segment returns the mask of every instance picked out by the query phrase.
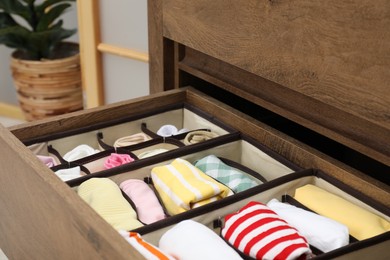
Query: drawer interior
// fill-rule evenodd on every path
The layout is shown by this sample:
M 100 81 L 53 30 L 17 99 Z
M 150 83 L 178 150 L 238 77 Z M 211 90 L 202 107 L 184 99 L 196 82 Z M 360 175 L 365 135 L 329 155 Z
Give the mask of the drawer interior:
M 127 178 L 144 179 L 154 166 L 166 164 L 179 157 L 192 162 L 211 153 L 232 161 L 262 175 L 268 181 L 252 190 L 246 191 L 224 199 L 219 203 L 210 204 L 169 218 L 168 224 L 173 225 L 183 218 L 192 218 L 208 225 L 212 222 L 202 221 L 205 210 L 216 209 L 218 215 L 236 210 L 241 200 L 245 200 L 244 196 L 265 196 L 263 200 L 273 197 L 262 192 L 275 184 L 275 195 L 289 194 L 293 189 L 280 182 L 286 178 L 290 178 L 304 169 L 319 168 L 340 181 L 348 184 L 374 201 L 382 201 L 387 207 L 389 202 L 382 199 L 389 195 L 387 188 L 371 179 L 363 178 L 361 174 L 322 154 L 230 107 L 193 89 L 181 89 L 149 97 L 71 114 L 52 120 L 31 123 L 9 129 L 11 133 L 1 130 L 1 148 L 5 151 L 1 161 L 6 174 L 2 175 L 1 188 L 8 199 L 1 203 L 10 210 L 2 220 L 4 224 L 0 229 L 5 236 L 1 239 L 6 252 L 19 252 L 19 249 L 7 242 L 15 239 L 11 231 L 20 228 L 31 233 L 42 234 L 36 241 L 28 241 L 22 237 L 16 238 L 21 243 L 31 245 L 35 255 L 44 255 L 46 250 L 42 245 L 49 243 L 63 247 L 67 245 L 80 250 L 63 250 L 68 257 L 76 257 L 75 253 L 83 251 L 97 255 L 91 244 L 98 240 L 102 254 L 122 256 L 134 256 L 131 250 L 114 230 L 77 196 L 75 191 L 81 183 L 93 177 L 108 178 L 118 183 Z M 102 132 L 103 140 L 108 146 L 123 133 L 127 135 L 139 130 L 144 121 L 149 130 L 156 131 L 160 125 L 159 113 L 178 127 L 195 128 L 211 128 L 222 135 L 198 144 L 180 146 L 161 154 L 112 169 L 95 172 L 64 183 L 56 177 L 50 169 L 36 158 L 36 154 L 49 154 L 48 146 L 55 147 L 61 156 L 80 141 L 99 146 L 97 135 Z M 155 242 L 165 227 L 146 225 L 142 232 L 148 240 Z M 54 216 L 62 224 L 45 230 L 43 235 L 41 227 L 46 225 L 43 216 Z M 30 210 L 29 219 L 18 219 L 18 226 L 15 226 L 14 216 L 21 211 L 9 205 L 17 205 L 21 208 Z M 58 238 L 57 234 L 65 231 L 69 235 Z M 20 189 L 28 191 L 29 196 L 22 195 Z M 68 168 L 73 163 L 62 163 Z M 14 160 L 20 161 L 16 169 Z M 68 218 L 67 214 L 72 214 L 72 219 Z M 27 150 L 26 146 L 35 147 Z M 31 226 L 31 221 L 38 224 Z M 225 212 L 224 207 L 231 208 Z M 57 237 L 54 243 L 52 237 Z
M 195 209 L 192 213 L 185 216 L 173 216 L 177 220 L 166 223 L 156 224 L 145 229 L 141 228 L 137 230 L 147 242 L 158 246 L 160 238 L 176 225 L 182 221 L 189 219 L 206 226 L 220 236 L 223 225 L 224 217 L 230 214 L 237 212 L 248 203 L 253 201 L 267 204 L 271 199 L 276 199 L 287 204 L 291 204 L 310 211 L 310 209 L 303 206 L 296 202 L 293 198 L 297 189 L 309 184 L 324 190 L 354 204 L 388 222 L 390 222 L 389 209 L 380 204 L 374 204 L 366 197 L 347 186 L 343 185 L 323 172 L 314 170 L 305 170 L 307 171 L 297 172 L 274 181 L 258 187 L 239 196 L 226 198 L 224 203 L 215 203 L 212 205 L 207 205 L 202 209 Z M 323 259 L 346 255 L 356 250 L 366 250 L 371 251 L 370 246 L 386 242 L 390 237 L 390 230 L 372 238 L 357 240 L 350 236 L 348 244 L 335 250 L 324 253 L 315 248 L 311 250 L 315 250 L 316 258 Z M 243 257 L 246 259 L 253 259 L 248 257 Z M 290 198 L 287 202 L 285 198 Z M 378 223 L 371 223 L 375 225 Z

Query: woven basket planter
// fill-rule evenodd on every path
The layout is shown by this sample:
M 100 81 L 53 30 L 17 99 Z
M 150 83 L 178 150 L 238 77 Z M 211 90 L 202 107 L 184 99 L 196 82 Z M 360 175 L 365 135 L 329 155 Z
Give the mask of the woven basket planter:
M 21 59 L 21 54 L 17 52 L 13 52 L 11 60 L 11 68 L 20 106 L 25 116 L 26 120 L 30 121 L 49 117 L 79 110 L 83 109 L 83 100 L 81 80 L 80 59 L 77 43 L 63 43 L 62 53 L 58 57 L 69 56 L 64 58 L 57 58 L 50 60 L 33 61 Z

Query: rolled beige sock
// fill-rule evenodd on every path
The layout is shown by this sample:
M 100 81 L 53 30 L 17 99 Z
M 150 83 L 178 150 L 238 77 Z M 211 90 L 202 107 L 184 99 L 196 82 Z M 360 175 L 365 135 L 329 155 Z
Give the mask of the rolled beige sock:
M 198 131 L 193 131 L 187 134 L 184 140 L 184 143 L 187 145 L 194 144 L 206 141 L 210 139 L 214 138 L 218 136 L 216 133 L 208 131 L 200 130 Z

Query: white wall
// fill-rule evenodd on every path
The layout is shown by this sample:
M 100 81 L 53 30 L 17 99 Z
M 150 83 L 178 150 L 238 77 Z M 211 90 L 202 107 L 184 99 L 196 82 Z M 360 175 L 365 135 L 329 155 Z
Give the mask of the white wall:
M 104 43 L 129 49 L 133 49 L 148 53 L 147 6 L 147 1 L 133 0 L 118 0 L 112 1 L 104 0 L 100 0 L 100 17 L 101 41 Z M 105 92 L 105 103 L 107 104 L 119 101 L 131 99 L 149 94 L 149 68 L 147 63 L 109 54 L 103 53 L 102 59 L 103 61 L 103 81 Z
M 3 45 L 0 45 L 0 103 L 6 103 L 16 105 L 18 104 L 15 90 L 13 86 L 12 77 L 11 72 L 9 67 L 10 65 L 10 55 L 13 51 L 13 49 L 8 48 Z M 73 3 L 71 9 L 63 17 L 64 23 L 64 27 L 70 29 L 77 28 L 77 14 L 76 3 Z M 78 42 L 78 33 L 67 40 Z

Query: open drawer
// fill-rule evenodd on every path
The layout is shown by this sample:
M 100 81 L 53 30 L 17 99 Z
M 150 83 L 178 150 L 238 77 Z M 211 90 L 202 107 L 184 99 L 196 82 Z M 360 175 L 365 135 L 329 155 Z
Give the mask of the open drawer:
M 172 222 L 199 213 L 195 218 L 210 226 L 217 215 L 229 214 L 243 206 L 241 194 L 248 194 L 264 203 L 271 198 L 269 191 L 279 198 L 286 193 L 294 197 L 294 191 L 303 184 L 315 184 L 355 202 L 361 201 L 346 194 L 342 186 L 326 185 L 327 181 L 311 173 L 322 172 L 365 197 L 368 201 L 357 204 L 388 219 L 387 211 L 390 206 L 389 170 L 390 163 L 389 76 L 390 66 L 389 1 L 380 1 L 374 4 L 369 0 L 349 1 L 311 1 L 245 0 L 196 0 L 148 0 L 150 96 L 144 97 L 17 126 L 7 129 L 0 127 L 0 247 L 10 259 L 144 259 L 141 255 L 107 222 L 76 193 L 79 186 L 95 177 L 108 178 L 118 184 L 126 177 L 134 176 L 139 180 L 145 178 L 154 166 L 171 163 L 177 157 L 187 158 L 192 163 L 211 152 L 223 159 L 235 162 L 266 178 L 266 183 L 166 219 Z M 341 259 L 365 259 L 374 249 L 376 258 L 390 259 L 388 232 L 383 240 L 374 238 L 366 243 L 354 243 L 346 247 L 354 249 L 346 254 L 339 253 L 329 256 Z M 218 136 L 204 142 L 187 145 L 179 138 L 154 136 L 161 126 L 169 120 L 177 129 L 201 130 L 216 132 Z M 64 182 L 39 160 L 34 152 L 43 156 L 56 154 L 62 171 L 74 166 L 84 167 L 85 175 Z M 129 144 L 124 147 L 114 147 L 119 138 L 138 133 L 140 129 L 155 137 L 152 146 Z M 82 142 L 102 153 L 97 157 L 63 159 L 69 151 Z M 103 170 L 104 162 L 114 151 L 135 157 L 135 162 Z M 163 229 L 147 230 L 152 224 L 142 231 L 155 244 Z M 145 158 L 138 158 L 151 147 L 156 149 L 167 148 L 165 152 Z M 215 207 L 215 214 L 209 219 L 202 219 L 203 210 Z M 278 181 L 303 173 L 308 173 L 284 185 Z M 386 210 L 380 212 L 369 205 L 382 204 Z
M 153 165 L 167 163 L 180 156 L 191 161 L 197 160 L 202 156 L 212 153 L 236 162 L 262 174 L 269 181 L 276 180 L 301 169 L 318 168 L 366 195 L 371 199 L 382 202 L 388 207 L 389 201 L 382 199 L 390 197 L 387 186 L 361 175 L 356 171 L 240 112 L 219 101 L 191 88 L 183 88 L 129 101 L 62 116 L 52 120 L 48 120 L 17 126 L 11 129 L 1 129 L 1 162 L 2 168 L 0 185 L 2 192 L 1 203 L 2 213 L 0 246 L 10 258 L 22 258 L 33 255 L 39 257 L 60 256 L 64 258 L 79 258 L 92 257 L 96 258 L 143 259 L 115 230 L 78 196 L 72 188 L 93 176 L 102 177 L 109 177 L 119 182 L 123 176 L 138 176 L 139 180 L 147 175 Z M 116 169 L 97 172 L 65 183 L 54 174 L 25 144 L 32 145 L 43 141 L 56 144 L 54 140 L 76 137 L 91 132 L 95 138 L 97 132 L 123 124 L 131 125 L 132 120 L 138 124 L 158 111 L 166 111 L 166 107 L 176 107 L 179 103 L 199 108 L 202 113 L 200 122 L 207 122 L 203 127 L 216 129 L 222 136 L 197 144 L 193 144 L 168 151 L 162 154 L 139 160 L 137 163 L 120 166 Z M 276 169 L 267 174 L 261 167 L 268 165 Z M 27 233 L 36 235 L 34 239 L 28 236 L 14 236 Z M 107 125 L 114 117 L 117 121 L 113 124 Z M 184 118 L 180 112 L 180 122 Z M 48 136 L 55 137 L 48 140 Z

